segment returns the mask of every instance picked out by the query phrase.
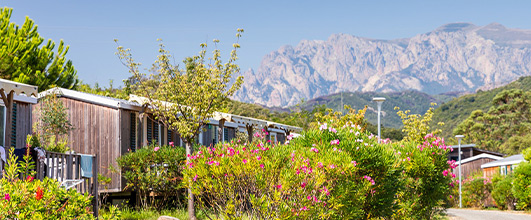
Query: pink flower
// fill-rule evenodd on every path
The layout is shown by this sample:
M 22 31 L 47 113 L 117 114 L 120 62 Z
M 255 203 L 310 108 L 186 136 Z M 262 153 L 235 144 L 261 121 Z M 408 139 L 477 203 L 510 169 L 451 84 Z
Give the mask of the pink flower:
M 329 131 L 333 133 L 337 133 L 337 130 L 331 127 L 330 126 Z
M 324 123 L 324 124 L 320 126 L 320 130 L 326 130 L 327 128 L 327 123 Z
M 307 199 L 310 200 L 313 198 L 311 196 L 307 196 Z
M 278 184 L 280 185 L 276 185 L 276 188 L 281 189 L 282 187 L 282 185 Z
M 155 147 L 154 150 L 154 151 L 158 151 L 160 148 L 159 147 Z
M 5 200 L 10 201 L 11 198 L 9 194 L 7 192 L 4 197 Z
M 193 179 L 194 183 L 197 179 L 198 175 L 196 174 Z
M 324 165 L 320 162 L 317 163 L 319 164 L 317 164 L 319 168 L 322 168 L 323 166 Z
M 263 170 L 264 167 L 264 164 L 260 164 L 260 166 Z
M 171 146 L 174 146 L 174 142 L 169 142 L 170 147 Z
M 307 184 L 308 183 L 305 182 L 301 183 L 301 188 L 304 188 Z
M 357 163 L 356 161 L 351 161 L 351 163 L 352 163 L 354 167 L 358 164 Z
M 242 160 L 245 165 L 247 162 L 247 161 L 248 160 L 244 159 Z
M 319 150 L 317 148 L 313 148 L 312 146 L 311 151 L 312 151 L 316 153 L 319 153 Z
M 442 172 L 443 176 L 447 176 L 448 174 L 448 170 L 445 170 Z
M 258 160 L 261 160 L 261 157 L 260 156 L 256 156 L 257 161 Z
M 333 164 L 330 164 L 329 167 L 331 169 L 333 169 L 337 167 Z
M 332 145 L 339 145 L 339 140 L 337 139 L 335 140 L 333 140 L 329 143 Z
M 451 174 L 452 178 L 455 178 L 456 176 L 456 174 L 452 173 Z
M 300 211 L 306 211 L 309 209 L 305 206 L 301 208 L 300 207 Z

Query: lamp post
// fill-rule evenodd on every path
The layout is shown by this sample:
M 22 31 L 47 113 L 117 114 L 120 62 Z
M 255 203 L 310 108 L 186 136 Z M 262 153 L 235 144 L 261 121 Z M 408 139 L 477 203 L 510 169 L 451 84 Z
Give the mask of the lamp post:
M 374 97 L 372 100 L 377 103 L 378 109 L 378 143 L 381 143 L 381 130 L 380 115 L 382 103 L 386 100 L 384 97 Z
M 459 203 L 459 207 L 462 208 L 462 185 L 461 180 L 462 176 L 461 171 L 461 139 L 465 136 L 463 135 L 456 135 L 455 137 L 458 141 L 458 151 L 459 169 Z

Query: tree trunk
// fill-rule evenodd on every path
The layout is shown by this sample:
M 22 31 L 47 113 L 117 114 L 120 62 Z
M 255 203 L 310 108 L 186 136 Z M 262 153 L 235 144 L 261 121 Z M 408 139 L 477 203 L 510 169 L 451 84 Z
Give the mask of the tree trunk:
M 187 190 L 188 192 L 188 211 L 189 219 L 192 220 L 196 220 L 194 202 L 194 197 L 191 190 L 191 183 L 189 182 L 188 184 L 189 186 Z M 192 149 L 192 144 L 191 140 L 185 140 L 186 148 L 187 162 L 190 162 L 190 157 L 187 156 L 193 154 Z

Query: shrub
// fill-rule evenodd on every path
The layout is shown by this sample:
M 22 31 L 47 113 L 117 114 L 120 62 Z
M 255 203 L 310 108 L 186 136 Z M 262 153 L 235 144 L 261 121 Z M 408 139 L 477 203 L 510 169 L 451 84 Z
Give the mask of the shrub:
M 309 219 L 362 219 L 366 218 L 395 219 L 424 219 L 431 218 L 441 210 L 448 201 L 451 176 L 448 172 L 450 166 L 445 156 L 448 150 L 441 139 L 430 135 L 426 136 L 423 143 L 407 142 L 409 143 L 378 144 L 374 135 L 362 131 L 360 126 L 346 123 L 341 127 L 333 128 L 329 124 L 321 123 L 318 129 L 311 129 L 303 133 L 301 137 L 291 140 L 288 145 L 272 145 L 263 141 L 266 133 L 256 133 L 254 143 L 236 142 L 219 144 L 212 148 L 203 147 L 191 157 L 191 161 L 183 172 L 185 182 L 190 182 L 193 193 L 197 196 L 198 206 L 221 218 L 229 219 L 250 216 L 266 219 Z
M 181 182 L 182 176 L 181 172 L 185 158 L 185 152 L 184 148 L 171 146 L 163 146 L 151 145 L 126 154 L 117 159 L 117 163 L 122 171 L 122 175 L 127 181 L 126 189 L 130 189 L 138 192 L 140 199 L 140 203 L 145 209 L 149 205 L 156 208 L 164 206 L 173 206 L 174 204 L 169 203 L 171 197 L 179 196 L 182 187 Z M 148 199 L 152 195 L 157 195 L 163 198 L 157 202 L 154 198 Z
M 514 195 L 517 200 L 517 209 L 531 210 L 531 187 L 529 187 L 531 184 L 531 162 L 521 162 L 517 168 L 513 171 L 514 178 L 513 183 L 513 187 L 512 191 Z
M 480 173 L 469 177 L 463 181 L 462 190 L 462 198 L 463 206 L 467 207 L 480 208 L 484 208 L 486 205 L 486 201 L 490 195 L 490 193 L 492 190 L 492 182 L 487 178 L 483 178 Z
M 512 183 L 513 179 L 512 175 L 504 176 L 498 175 L 493 178 L 493 183 L 492 196 L 498 208 L 503 210 L 507 209 L 512 210 L 514 209 L 514 202 L 516 201 L 514 196 L 512 192 Z
M 407 142 L 399 143 L 394 145 L 394 151 L 399 157 L 399 166 L 403 167 L 402 184 L 403 186 L 398 194 L 397 202 L 399 208 L 395 216 L 400 219 L 404 219 L 408 218 L 415 219 L 428 219 L 440 213 L 448 206 L 450 195 L 450 189 L 452 178 L 456 177 L 451 172 L 451 168 L 452 162 L 447 161 L 447 152 L 452 150 L 446 146 L 443 139 L 436 137 L 429 133 L 421 144 L 414 142 Z
M 17 164 L 16 159 L 11 150 L 8 156 L 8 162 L 5 171 L 5 176 L 0 181 L 0 208 L 0 218 L 7 219 L 93 219 L 91 201 L 91 196 L 87 195 L 81 195 L 74 189 L 67 190 L 59 186 L 59 183 L 55 180 L 46 178 L 42 181 L 33 178 L 33 174 L 25 175 L 26 167 L 32 167 L 31 162 L 27 161 Z M 23 178 L 18 178 L 20 174 Z

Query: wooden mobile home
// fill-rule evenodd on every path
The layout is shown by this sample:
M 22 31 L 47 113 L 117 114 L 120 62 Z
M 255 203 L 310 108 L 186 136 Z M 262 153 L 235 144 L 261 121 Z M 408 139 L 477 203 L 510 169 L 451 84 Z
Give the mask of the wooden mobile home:
M 112 181 L 106 189 L 100 186 L 100 192 L 121 192 L 125 186 L 125 182 L 120 173 L 111 172 L 111 167 L 117 167 L 116 159 L 129 151 L 134 151 L 138 148 L 152 143 L 167 144 L 173 141 L 176 146 L 185 146 L 179 135 L 170 131 L 160 123 L 150 114 L 148 106 L 140 104 L 144 100 L 131 94 L 130 101 L 80 92 L 61 88 L 55 88 L 38 94 L 40 98 L 51 94 L 56 94 L 64 104 L 67 109 L 69 119 L 74 128 L 69 133 L 69 148 L 77 153 L 98 155 L 99 172 L 106 177 L 111 177 Z M 271 137 L 276 141 L 284 141 L 287 133 L 294 131 L 301 131 L 301 128 L 289 126 L 267 121 L 223 113 L 216 113 L 217 117 L 214 117 L 199 135 L 198 143 L 208 146 L 225 141 L 229 141 L 236 137 L 237 132 L 247 132 L 252 136 L 254 129 L 267 128 Z M 36 104 L 33 109 L 38 109 L 40 104 Z M 39 115 L 34 115 L 34 121 Z

